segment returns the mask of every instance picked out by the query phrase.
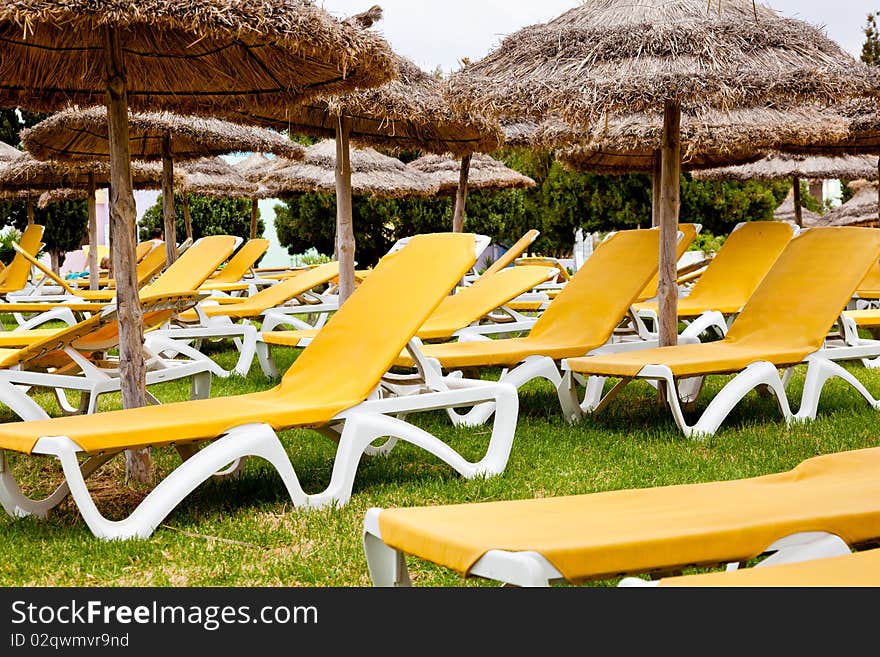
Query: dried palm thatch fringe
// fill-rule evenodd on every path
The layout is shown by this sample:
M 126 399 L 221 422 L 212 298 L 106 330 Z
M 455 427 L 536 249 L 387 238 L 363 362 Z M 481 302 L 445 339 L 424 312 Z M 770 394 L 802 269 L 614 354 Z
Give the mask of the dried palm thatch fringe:
M 145 161 L 158 160 L 163 157 L 163 138 L 170 137 L 170 155 L 176 161 L 184 161 L 234 152 L 266 152 L 278 154 L 290 159 L 302 159 L 305 150 L 302 146 L 273 131 L 251 126 L 245 126 L 212 118 L 179 115 L 168 112 L 150 112 L 146 113 L 129 113 L 129 140 L 132 158 Z M 22 144 L 26 150 L 39 159 L 97 160 L 109 157 L 109 146 L 107 112 L 105 105 L 83 109 L 69 108 L 53 115 L 21 133 Z
M 878 192 L 877 183 L 863 180 L 850 183 L 850 187 L 856 191 L 853 197 L 821 218 L 817 225 L 837 226 L 850 225 L 856 225 L 878 227 Z
M 80 200 L 86 200 L 90 193 L 84 189 L 63 188 L 43 192 L 39 197 L 37 204 L 39 208 L 44 209 L 53 203 Z
M 246 158 L 234 164 L 233 167 L 242 177 L 251 182 L 259 182 L 268 172 L 274 160 L 268 158 L 261 153 L 253 153 Z
M 816 144 L 794 145 L 787 149 L 788 152 L 818 155 L 835 156 L 867 154 L 873 154 L 880 151 L 880 115 L 877 99 L 853 99 L 830 109 L 842 116 L 848 121 L 848 134 L 845 139 L 824 141 Z
M 5 163 L 10 162 L 18 158 L 23 152 L 4 142 L 0 141 L 0 163 Z
M 477 153 L 471 157 L 467 184 L 469 190 L 504 189 L 524 189 L 537 185 L 533 179 L 514 170 L 488 155 Z M 408 166 L 431 176 L 437 181 L 440 187 L 439 194 L 455 194 L 459 185 L 461 162 L 457 158 L 432 154 L 428 154 L 409 163 Z
M 797 225 L 795 210 L 793 188 L 784 200 L 774 211 L 773 216 L 775 220 Z M 819 223 L 824 217 L 803 207 L 800 209 L 802 226 L 806 228 L 820 225 Z
M 8 190 L 0 189 L 0 202 L 8 202 L 31 201 L 37 200 L 41 192 L 38 190 L 24 189 Z
M 391 49 L 382 37 L 336 19 L 309 0 L 189 0 L 183 3 L 166 0 L 1 0 L 0 9 L 0 101 L 1 105 L 53 110 L 70 103 L 85 106 L 104 102 L 105 79 L 103 66 L 105 26 L 119 31 L 126 56 L 130 107 L 145 109 L 163 108 L 185 113 L 215 113 L 218 109 L 246 105 L 276 106 L 278 111 L 321 94 L 349 93 L 357 88 L 375 86 L 390 80 L 395 70 Z
M 848 120 L 835 113 L 807 105 L 794 108 L 759 108 L 725 111 L 711 111 L 683 114 L 681 129 L 683 170 L 694 170 L 747 163 L 757 160 L 766 152 L 779 149 L 787 149 L 793 144 L 828 143 L 846 139 Z M 585 132 L 559 119 L 548 119 L 537 126 L 531 138 L 531 144 L 546 147 L 573 144 L 562 149 L 558 155 L 566 166 L 578 170 L 605 173 L 652 172 L 655 151 L 660 148 L 662 135 L 662 116 L 631 114 L 623 117 L 612 116 Z
M 272 108 L 256 103 L 245 109 L 224 115 L 230 120 L 273 128 L 287 132 L 325 138 L 335 138 L 338 117 L 343 114 L 351 120 L 351 141 L 357 145 L 381 147 L 393 151 L 417 149 L 440 154 L 449 152 L 459 156 L 473 152 L 494 151 L 504 140 L 499 124 L 474 113 L 459 113 L 452 110 L 444 93 L 444 81 L 427 73 L 405 58 L 395 55 L 395 79 L 380 87 L 365 89 L 341 96 L 326 96 L 279 113 Z
M 245 180 L 234 168 L 219 157 L 201 159 L 181 165 L 178 169 L 182 175 L 183 181 L 177 188 L 183 193 L 218 197 L 237 198 L 254 198 L 260 189 L 257 184 Z
M 352 189 L 354 194 L 391 198 L 410 196 L 431 196 L 438 193 L 439 185 L 432 177 L 409 167 L 399 160 L 379 153 L 371 148 L 352 148 L 350 156 Z M 335 160 L 336 148 L 334 140 L 324 140 L 306 149 L 305 161 L 292 163 L 278 162 L 260 182 L 276 196 L 315 192 L 336 193 Z
M 474 111 L 504 119 L 543 118 L 554 112 L 573 124 L 589 126 L 607 113 L 660 113 L 666 101 L 677 99 L 687 111 L 764 106 L 769 103 L 840 102 L 843 98 L 878 94 L 878 72 L 858 62 L 819 29 L 803 21 L 781 17 L 769 7 L 746 0 L 723 0 L 721 11 L 709 11 L 705 0 L 588 0 L 548 23 L 526 27 L 506 37 L 495 51 L 451 76 L 448 85 L 452 104 L 462 110 Z
M 735 167 L 724 167 L 694 172 L 693 177 L 702 180 L 721 180 L 725 179 L 740 180 L 768 180 L 789 179 L 793 177 L 808 179 L 839 179 L 852 180 L 859 179 L 876 180 L 878 176 L 878 157 L 866 155 L 832 157 L 826 156 L 811 156 L 774 153 L 754 163 Z
M 109 163 L 97 161 L 91 162 L 63 162 L 52 160 L 39 160 L 24 152 L 20 157 L 0 169 L 0 189 L 7 190 L 47 190 L 65 187 L 87 189 L 89 172 L 94 174 L 96 186 L 106 186 L 110 184 L 110 168 Z M 154 163 L 132 162 L 132 178 L 135 189 L 160 189 L 162 176 L 161 164 Z M 181 182 L 182 178 L 175 173 L 175 183 Z

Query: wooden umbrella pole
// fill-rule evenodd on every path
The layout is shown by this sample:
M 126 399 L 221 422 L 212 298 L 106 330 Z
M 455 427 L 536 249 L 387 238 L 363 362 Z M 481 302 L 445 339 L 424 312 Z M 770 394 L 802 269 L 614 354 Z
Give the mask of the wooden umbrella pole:
M 182 206 L 185 229 L 187 239 L 193 239 L 193 232 L 192 225 L 189 202 L 187 193 L 183 192 L 182 195 Z
M 33 204 L 33 200 L 29 197 L 26 201 L 26 207 L 27 225 L 30 226 L 35 223 L 35 217 Z
M 343 304 L 354 291 L 354 265 L 355 243 L 352 214 L 352 195 L 349 138 L 350 128 L 350 119 L 341 115 L 337 118 L 336 133 L 336 161 L 335 170 L 337 213 L 336 238 L 337 254 L 339 265 L 339 305 Z
M 250 239 L 255 239 L 257 236 L 257 232 L 259 215 L 259 211 L 258 200 L 255 198 L 251 200 L 251 211 L 250 234 Z
M 798 176 L 793 176 L 792 180 L 793 188 L 793 198 L 795 222 L 798 227 L 803 227 L 802 218 L 801 197 L 800 180 Z
M 461 158 L 459 182 L 457 189 L 453 219 L 453 232 L 461 233 L 463 231 L 465 216 L 465 209 L 468 185 L 469 169 L 472 156 L 470 153 Z
M 164 236 L 166 253 L 166 263 L 169 267 L 177 259 L 176 221 L 174 203 L 173 168 L 173 161 L 171 155 L 170 135 L 166 134 L 162 138 L 162 180 Z
M 680 199 L 680 169 L 681 165 L 680 130 L 681 114 L 680 103 L 673 101 L 667 101 L 664 108 L 664 124 L 662 140 L 659 215 L 658 222 L 660 234 L 659 266 L 658 277 L 658 332 L 660 347 L 677 344 L 677 304 L 676 261 Z M 666 390 L 665 382 L 658 385 L 658 404 L 664 404 L 668 395 L 675 394 L 675 390 Z
M 96 191 L 96 187 L 94 173 L 90 171 L 88 174 L 88 197 L 87 201 L 88 215 L 89 247 L 88 257 L 89 285 L 89 290 L 97 290 L 99 281 L 98 242 L 97 234 Z
M 658 227 L 658 220 L 660 213 L 659 207 L 660 205 L 660 182 L 662 175 L 662 161 L 661 152 L 659 149 L 654 151 L 653 171 L 652 180 L 652 208 L 651 227 Z
M 119 364 L 122 402 L 123 408 L 132 408 L 146 405 L 145 368 L 143 353 L 143 317 L 137 288 L 134 229 L 136 213 L 131 174 L 126 78 L 121 42 L 117 31 L 112 26 L 104 26 L 104 45 L 111 183 L 109 211 L 114 230 L 112 258 L 116 288 L 117 310 L 119 321 Z M 126 478 L 149 483 L 152 479 L 152 466 L 149 450 L 128 450 L 126 454 Z

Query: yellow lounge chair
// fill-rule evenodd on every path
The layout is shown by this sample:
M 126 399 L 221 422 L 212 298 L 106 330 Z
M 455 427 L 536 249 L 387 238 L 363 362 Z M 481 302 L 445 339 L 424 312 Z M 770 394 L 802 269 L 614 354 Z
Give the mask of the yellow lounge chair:
M 423 341 L 457 339 L 464 340 L 478 338 L 489 333 L 502 333 L 514 331 L 528 331 L 536 320 L 511 313 L 506 313 L 486 324 L 479 324 L 481 320 L 506 304 L 509 300 L 554 275 L 553 268 L 533 266 L 529 267 L 512 267 L 491 274 L 485 273 L 471 285 L 460 289 L 454 294 L 445 298 L 416 334 Z M 294 322 L 295 318 L 286 319 L 275 313 L 267 313 L 257 340 L 257 349 L 263 371 L 267 376 L 277 376 L 277 369 L 269 356 L 268 345 L 295 347 L 305 347 L 318 333 L 320 329 L 310 328 L 291 330 L 273 330 L 280 324 Z
M 795 233 L 793 226 L 784 222 L 769 221 L 765 222 L 743 222 L 736 226 L 688 294 L 678 299 L 678 317 L 687 322 L 699 317 L 707 328 L 713 327 L 723 336 L 729 323 L 744 305 Z M 657 302 L 642 302 L 634 305 L 633 310 L 642 321 L 648 320 L 653 330 L 657 325 Z M 650 330 L 641 334 L 646 338 L 652 337 Z M 712 315 L 705 314 L 714 311 Z
M 227 235 L 216 235 L 202 238 L 153 281 L 140 288 L 139 295 L 145 297 L 191 291 L 195 291 L 221 263 L 227 259 L 233 251 L 239 238 Z M 71 288 L 71 296 L 64 297 L 58 301 L 46 301 L 44 297 L 19 298 L 15 303 L 0 303 L 0 313 L 14 313 L 21 324 L 24 314 L 51 311 L 63 306 L 82 317 L 100 312 L 106 302 L 115 298 L 115 290 L 75 290 Z M 155 249 L 144 259 L 145 269 L 153 266 L 160 257 L 161 249 Z
M 535 378 L 545 378 L 558 387 L 563 381 L 557 362 L 562 359 L 588 353 L 612 341 L 615 328 L 621 323 L 636 297 L 656 270 L 659 245 L 659 230 L 630 230 L 618 232 L 600 244 L 539 318 L 525 337 L 481 340 L 424 345 L 423 352 L 429 359 L 436 360 L 443 369 L 451 371 L 468 368 L 497 367 L 505 368 L 500 380 L 514 383 L 518 387 Z M 462 417 L 451 411 L 450 418 L 457 424 L 473 425 L 482 423 L 491 413 L 491 404 L 473 409 Z M 643 342 L 617 345 L 622 349 L 642 348 L 655 343 Z M 403 353 L 396 364 L 402 367 L 412 366 L 413 360 Z
M 110 303 L 101 312 L 67 328 L 30 332 L 33 339 L 27 345 L 16 348 L 0 347 L 0 402 L 9 407 L 24 420 L 46 419 L 49 415 L 26 394 L 32 387 L 54 390 L 63 414 L 95 413 L 100 395 L 120 390 L 118 360 L 108 352 L 118 347 L 119 336 L 116 306 Z M 198 359 L 164 358 L 145 349 L 147 386 L 190 376 L 193 382 L 192 397 L 207 397 L 210 392 L 212 374 L 223 371 L 204 357 Z M 162 324 L 175 314 L 195 305 L 201 297 L 195 292 L 151 296 L 142 298 L 144 329 L 148 330 Z M 80 394 L 79 404 L 70 404 L 65 391 L 74 391 Z M 148 398 L 156 404 L 160 401 L 147 391 Z
M 701 224 L 691 223 L 678 223 L 679 239 L 677 244 L 676 261 L 680 260 L 702 228 Z M 637 301 L 643 302 L 656 297 L 659 282 L 658 273 L 653 277 L 639 295 Z
M 465 576 L 479 576 L 521 586 L 545 586 L 555 582 L 579 583 L 629 574 L 665 573 L 691 566 L 709 566 L 745 562 L 769 552 L 780 552 L 778 560 L 791 550 L 802 551 L 809 545 L 816 550 L 835 549 L 840 540 L 853 547 L 880 538 L 880 448 L 870 448 L 808 458 L 790 471 L 744 479 L 518 500 L 367 510 L 364 521 L 364 547 L 372 580 L 380 586 L 409 585 L 405 556 L 410 555 L 449 568 Z
M 233 338 L 239 352 L 239 358 L 232 371 L 243 376 L 247 375 L 251 367 L 258 343 L 258 332 L 252 321 L 260 320 L 269 310 L 294 309 L 290 304 L 310 294 L 314 288 L 327 284 L 338 276 L 338 263 L 334 261 L 317 267 L 266 288 L 248 297 L 219 298 L 215 297 L 205 300 L 194 309 L 177 315 L 169 325 L 146 336 L 146 345 L 162 353 L 184 353 L 195 358 L 194 350 L 187 344 L 193 340 Z M 297 303 L 296 307 L 302 312 L 307 309 L 309 303 Z M 328 313 L 320 313 L 319 320 L 322 326 L 328 317 Z M 261 360 L 267 373 L 275 371 L 274 366 L 268 371 L 268 361 Z M 0 345 L 3 338 L 0 334 Z
M 109 302 L 115 297 L 114 280 L 107 280 L 109 286 L 99 290 L 81 289 L 74 286 L 17 245 L 13 245 L 18 254 L 27 260 L 44 275 L 45 279 L 50 280 L 62 289 L 62 294 L 58 295 L 44 293 L 27 295 L 15 296 L 13 301 L 23 303 L 31 301 L 44 302 L 75 300 Z M 139 289 L 150 282 L 164 268 L 165 262 L 156 251 L 161 252 L 160 248 L 147 254 L 138 264 L 136 269 L 137 285 Z
M 880 262 L 875 262 L 865 278 L 860 282 L 859 286 L 856 290 L 856 296 L 862 307 L 875 307 L 880 299 Z
M 161 242 L 154 247 L 154 243 L 150 240 L 145 242 L 141 242 L 136 245 L 135 257 L 138 264 L 137 272 L 138 288 L 150 280 L 164 268 L 165 261 L 162 261 L 161 265 L 158 269 L 154 269 L 152 274 L 148 276 L 145 271 L 142 275 L 141 265 L 146 257 L 153 251 L 157 249 L 164 250 L 164 242 Z M 115 287 L 115 280 L 105 274 L 99 277 L 98 285 L 98 289 Z M 81 289 L 89 289 L 89 282 L 88 277 L 68 281 L 72 286 Z M 151 260 L 152 264 L 158 262 L 158 258 L 155 255 Z
M 833 361 L 858 359 L 877 352 L 877 346 L 822 348 L 829 331 L 839 318 L 859 281 L 880 253 L 880 231 L 855 227 L 822 227 L 805 230 L 791 240 L 720 341 L 641 350 L 637 352 L 569 358 L 561 364 L 566 376 L 560 391 L 566 415 L 572 419 L 600 411 L 630 380 L 666 381 L 668 390 L 679 391 L 666 397 L 676 423 L 686 436 L 713 434 L 732 408 L 750 391 L 764 385 L 775 395 L 785 421 L 815 418 L 819 396 L 826 380 L 836 375 L 848 382 L 874 406 L 879 405 L 853 374 Z M 684 419 L 682 404 L 693 405 L 700 393 L 705 376 L 714 374 L 736 374 L 711 401 L 693 426 Z M 778 370 L 803 363 L 809 364 L 799 412 L 792 414 Z M 577 398 L 577 377 L 591 377 L 583 402 Z M 605 377 L 621 379 L 605 396 L 601 397 Z
M 277 386 L 265 391 L 236 396 L 198 400 L 100 413 L 101 422 L 87 415 L 0 424 L 0 450 L 58 457 L 66 482 L 44 502 L 28 500 L 21 492 L 8 467 L 0 467 L 0 501 L 11 515 L 44 514 L 69 492 L 92 533 L 101 538 L 148 537 L 163 519 L 191 490 L 226 466 L 249 455 L 260 456 L 276 467 L 295 506 L 343 505 L 351 495 L 357 464 L 364 454 L 387 453 L 398 439 L 412 442 L 441 459 L 465 477 L 497 474 L 505 468 L 514 435 L 518 400 L 514 387 L 490 382 L 435 377 L 429 369 L 413 394 L 391 399 L 381 398 L 377 389 L 394 359 L 407 344 L 417 353 L 413 335 L 474 262 L 474 235 L 460 233 L 418 236 L 397 253 L 386 257 L 326 325 L 319 336 L 302 352 Z M 154 488 L 127 519 L 112 522 L 99 514 L 83 479 L 116 454 L 143 446 L 186 446 L 208 442 L 201 450 L 186 449 L 191 455 Z M 485 457 L 474 464 L 468 461 L 440 439 L 402 419 L 406 414 L 480 402 L 493 398 L 499 407 Z M 339 445 L 327 490 L 308 495 L 299 484 L 294 468 L 275 431 L 299 427 L 336 435 Z M 388 438 L 381 448 L 371 444 L 380 437 Z M 81 465 L 78 456 L 88 457 Z
M 520 257 L 537 238 L 541 232 L 535 229 L 530 229 L 485 270 L 482 275 L 493 274 L 513 265 L 516 260 Z M 475 277 L 470 282 L 476 281 L 479 277 Z
M 259 288 L 274 284 L 275 280 L 261 279 L 254 274 L 253 267 L 256 263 L 266 252 L 270 244 L 269 240 L 262 238 L 253 238 L 244 243 L 222 268 L 214 273 L 200 287 L 201 291 L 216 292 L 227 292 L 232 293 L 245 291 L 251 295 L 256 293 Z
M 43 245 L 41 241 L 44 229 L 43 225 L 31 224 L 26 228 L 17 244 L 13 242 L 13 247 L 19 247 L 11 263 L 0 272 L 0 294 L 10 298 L 18 294 L 32 294 L 37 286 L 30 284 L 31 264 L 25 254 L 35 259 L 37 254 Z
M 759 563 L 756 567 L 718 572 L 673 576 L 650 581 L 635 577 L 626 577 L 620 581 L 619 587 L 750 587 L 880 587 L 880 547 L 853 553 L 848 550 L 839 554 L 824 552 L 815 557 L 810 550 L 804 550 L 805 556 L 796 553 L 781 563 L 776 563 L 771 557 Z

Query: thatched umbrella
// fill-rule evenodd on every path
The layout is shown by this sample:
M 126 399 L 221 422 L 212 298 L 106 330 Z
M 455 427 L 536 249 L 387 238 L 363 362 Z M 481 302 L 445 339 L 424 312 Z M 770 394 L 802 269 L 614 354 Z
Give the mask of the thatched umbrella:
M 233 165 L 233 167 L 245 180 L 258 183 L 268 172 L 275 162 L 275 160 L 270 159 L 261 153 L 252 153 L 251 155 Z M 272 192 L 267 188 L 261 186 L 257 194 L 251 196 L 251 213 L 250 236 L 252 239 L 256 237 L 259 214 L 258 201 L 262 198 L 272 198 Z
M 113 258 L 120 323 L 120 354 L 123 407 L 134 407 L 146 404 L 142 317 L 136 285 L 134 237 L 135 206 L 129 172 L 128 107 L 205 114 L 257 103 L 280 110 L 323 93 L 334 94 L 384 83 L 394 74 L 389 45 L 377 36 L 342 23 L 308 0 L 263 0 L 254 3 L 223 0 L 191 0 L 184 3 L 161 0 L 120 1 L 116 0 L 0 0 L 0 38 L 4 42 L 0 62 L 0 105 L 54 111 L 71 102 L 83 106 L 106 102 L 108 109 L 112 175 L 110 216 L 118 234 L 132 237 L 113 241 Z
M 438 193 L 440 185 L 432 176 L 411 168 L 398 159 L 384 155 L 369 147 L 361 148 L 352 148 L 350 153 L 351 187 L 353 193 L 384 198 L 397 198 L 409 196 L 432 196 Z M 336 189 L 335 171 L 336 167 L 337 147 L 333 140 L 327 139 L 308 147 L 303 162 L 278 161 L 260 181 L 275 196 L 303 193 L 334 193 Z
M 876 94 L 876 75 L 866 66 L 859 63 L 819 29 L 801 21 L 780 17 L 774 10 L 750 0 L 725 0 L 716 4 L 702 0 L 588 0 L 548 23 L 527 27 L 507 37 L 497 49 L 453 76 L 449 82 L 452 101 L 459 106 L 507 120 L 530 118 L 540 122 L 553 115 L 590 132 L 608 116 L 640 113 L 655 117 L 662 127 L 657 170 L 659 183 L 658 222 L 661 231 L 658 297 L 661 346 L 677 343 L 677 288 L 675 284 L 675 247 L 680 196 L 681 135 L 682 109 L 691 116 L 712 111 L 807 103 L 837 103 L 847 97 Z
M 237 169 L 219 157 L 210 157 L 189 162 L 178 167 L 183 176 L 183 183 L 177 187 L 181 193 L 185 228 L 188 236 L 192 237 L 192 229 L 189 206 L 188 194 L 225 198 L 247 198 L 255 204 L 259 198 L 268 198 L 267 190 L 259 184 L 246 180 Z M 257 218 L 252 211 L 250 237 L 255 237 Z
M 799 193 L 798 196 L 797 206 L 795 200 L 795 187 L 792 187 L 783 201 L 774 211 L 773 216 L 775 220 L 782 221 L 802 227 L 810 227 L 818 225 L 823 216 L 800 206 Z
M 476 153 L 471 158 L 467 186 L 471 189 L 487 190 L 492 189 L 525 189 L 536 185 L 535 181 L 486 154 Z M 408 166 L 434 177 L 440 185 L 439 194 L 455 194 L 459 187 L 460 162 L 451 157 L 433 154 L 428 154 L 408 163 Z
M 0 141 L 0 165 L 4 164 L 16 159 L 22 152 L 7 143 Z
M 503 140 L 499 125 L 473 112 L 458 113 L 451 109 L 443 93 L 443 82 L 402 57 L 395 55 L 396 78 L 384 86 L 344 95 L 324 96 L 283 113 L 257 103 L 228 117 L 234 120 L 250 122 L 299 134 L 335 139 L 337 147 L 337 223 L 336 232 L 337 254 L 340 265 L 339 280 L 340 302 L 344 302 L 354 288 L 354 260 L 355 244 L 351 213 L 351 173 L 349 159 L 349 143 L 392 150 L 413 149 L 443 154 L 449 152 L 461 158 L 460 172 L 461 185 L 457 195 L 452 230 L 462 230 L 467 183 L 467 173 L 472 153 L 491 151 Z M 349 18 L 345 22 L 366 32 L 382 15 L 382 9 L 375 5 L 365 12 Z
M 37 204 L 39 208 L 43 209 L 54 203 L 70 201 L 87 200 L 90 196 L 89 192 L 85 189 L 65 188 L 62 188 L 43 192 L 39 197 Z M 90 251 L 94 249 L 94 243 L 93 241 Z
M 166 257 L 169 265 L 176 259 L 177 247 L 173 198 L 173 163 L 241 151 L 255 151 L 270 152 L 292 159 L 301 159 L 304 151 L 302 146 L 275 132 L 262 128 L 241 125 L 212 118 L 179 115 L 168 112 L 129 113 L 129 138 L 132 157 L 145 161 L 161 161 L 163 166 L 163 210 Z M 70 160 L 95 160 L 108 158 L 110 153 L 107 125 L 107 111 L 104 105 L 85 109 L 71 108 L 55 114 L 29 129 L 24 130 L 21 135 L 23 146 L 36 157 L 43 159 Z M 187 238 L 193 238 L 188 229 Z M 97 261 L 93 269 L 97 273 Z
M 855 225 L 878 227 L 878 196 L 876 177 L 873 182 L 866 180 L 853 181 L 849 185 L 855 192 L 854 196 L 847 201 L 820 218 L 815 225 L 830 226 Z
M 865 179 L 878 179 L 878 157 L 863 155 L 822 156 L 773 153 L 758 161 L 747 165 L 709 169 L 693 173 L 695 178 L 705 180 L 721 180 L 725 179 L 742 180 L 771 180 L 790 179 L 792 183 L 792 205 L 795 225 L 804 226 L 800 195 L 800 179 L 824 179 L 835 178 L 848 180 Z

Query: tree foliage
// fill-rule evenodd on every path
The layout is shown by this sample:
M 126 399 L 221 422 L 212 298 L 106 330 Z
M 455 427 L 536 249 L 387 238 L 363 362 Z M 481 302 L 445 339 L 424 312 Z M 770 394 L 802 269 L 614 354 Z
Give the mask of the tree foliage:
M 860 60 L 867 64 L 875 66 L 880 65 L 880 32 L 877 25 L 877 18 L 880 17 L 880 12 L 871 12 L 867 14 L 866 26 L 862 29 L 866 37 L 862 47 Z
M 531 189 L 493 192 L 470 192 L 467 198 L 465 230 L 486 234 L 499 243 L 508 247 L 532 227 L 542 232 L 532 248 L 534 252 L 556 256 L 570 255 L 576 229 L 600 232 L 650 226 L 652 197 L 650 176 L 644 175 L 605 176 L 568 171 L 555 161 L 551 153 L 521 149 L 504 149 L 492 155 L 510 167 L 534 179 L 538 185 Z M 358 266 L 372 266 L 397 239 L 411 234 L 451 230 L 453 199 L 446 197 L 431 199 L 376 199 L 354 196 L 353 218 Z M 734 182 L 705 182 L 693 180 L 686 173 L 682 178 L 681 221 L 700 223 L 710 234 L 727 234 L 739 221 L 768 220 L 789 189 L 789 183 Z M 334 253 L 335 200 L 333 195 L 303 194 L 276 206 L 275 228 L 280 242 L 292 255 L 312 247 L 327 255 Z M 398 154 L 401 160 L 412 159 L 410 154 Z
M 57 270 L 66 253 L 80 248 L 88 231 L 88 216 L 86 201 L 71 201 L 51 204 L 45 209 L 40 209 L 34 204 L 34 222 L 44 226 L 43 241 L 47 252 L 51 255 L 53 268 Z M 19 133 L 23 128 L 33 126 L 48 115 L 12 109 L 2 109 L 0 113 L 0 140 L 16 147 L 20 144 Z M 5 225 L 14 227 L 20 231 L 27 226 L 27 209 L 24 201 L 15 203 L 0 203 L 0 216 L 5 217 Z
M 251 201 L 246 199 L 217 198 L 190 194 L 188 198 L 194 240 L 209 235 L 235 235 L 247 240 L 250 235 Z M 160 193 L 155 204 L 147 209 L 139 224 L 139 241 L 149 240 L 152 229 L 163 227 L 163 199 Z M 185 231 L 182 197 L 175 192 L 174 199 L 176 233 L 180 242 L 184 239 Z M 257 236 L 262 235 L 265 227 L 264 221 L 260 219 L 257 226 Z

